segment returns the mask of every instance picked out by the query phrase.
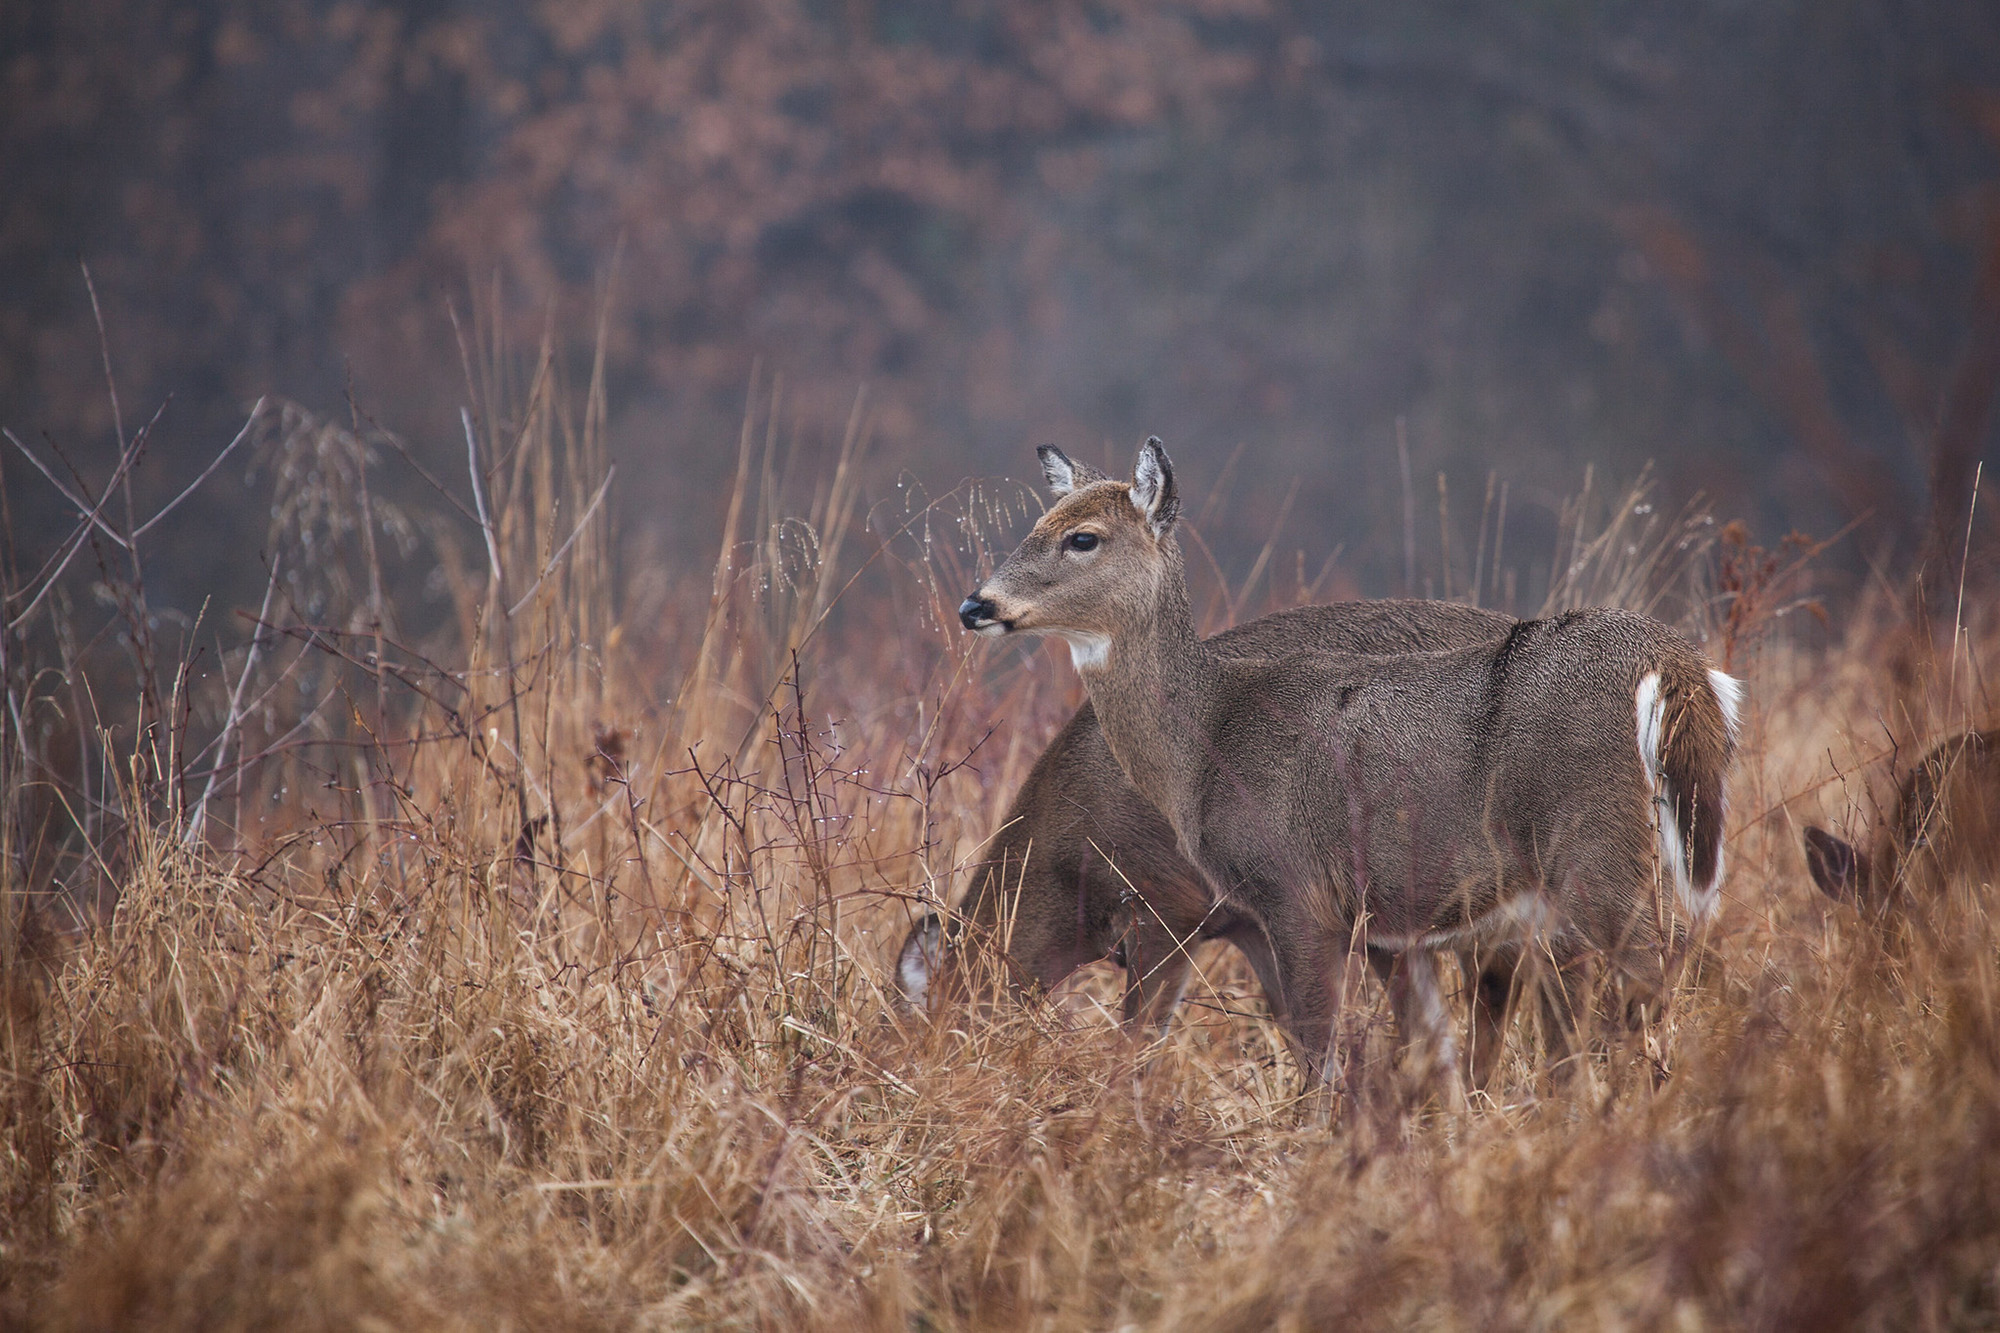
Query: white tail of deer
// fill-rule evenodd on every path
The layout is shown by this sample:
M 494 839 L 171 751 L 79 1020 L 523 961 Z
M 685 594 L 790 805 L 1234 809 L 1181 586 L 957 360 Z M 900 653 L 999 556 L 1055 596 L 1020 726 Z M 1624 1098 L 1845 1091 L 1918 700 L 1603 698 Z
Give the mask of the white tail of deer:
M 1601 610 L 1521 623 L 1489 644 L 1387 656 L 1310 652 L 1254 660 L 1232 658 L 1195 635 L 1175 528 L 1180 507 L 1171 462 L 1156 439 L 1141 447 L 1130 483 L 1098 479 L 1045 446 L 1043 472 L 1060 498 L 1014 553 L 960 607 L 962 622 L 978 634 L 1052 634 L 1068 641 L 1110 750 L 1136 791 L 1158 809 L 1215 894 L 1264 933 L 1288 1031 L 1310 1077 L 1325 1069 L 1347 960 L 1358 946 L 1388 976 L 1400 1028 L 1437 1066 L 1456 1069 L 1455 1043 L 1441 1001 L 1434 950 L 1472 952 L 1503 995 L 1522 963 L 1546 957 L 1561 973 L 1601 957 L 1617 972 L 1633 1005 L 1658 1008 L 1679 955 L 1669 902 L 1700 918 L 1713 910 L 1720 882 L 1724 786 L 1739 695 L 1682 637 L 1646 617 Z M 1499 1054 L 1505 1004 L 1474 1026 L 1473 1071 L 1482 1082 Z M 1570 1039 L 1564 985 L 1541 987 L 1558 1039 Z

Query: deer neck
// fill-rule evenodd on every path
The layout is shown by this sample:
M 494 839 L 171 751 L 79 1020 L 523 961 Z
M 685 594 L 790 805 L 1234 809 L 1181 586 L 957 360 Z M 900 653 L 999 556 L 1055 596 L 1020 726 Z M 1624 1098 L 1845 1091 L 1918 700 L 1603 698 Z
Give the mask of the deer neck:
M 1195 834 L 1199 803 L 1198 786 L 1214 688 L 1214 667 L 1194 629 L 1180 550 L 1170 539 L 1165 545 L 1167 560 L 1148 615 L 1136 618 L 1088 654 L 1076 652 L 1079 669 L 1109 747 L 1133 786 L 1168 818 L 1186 852 Z

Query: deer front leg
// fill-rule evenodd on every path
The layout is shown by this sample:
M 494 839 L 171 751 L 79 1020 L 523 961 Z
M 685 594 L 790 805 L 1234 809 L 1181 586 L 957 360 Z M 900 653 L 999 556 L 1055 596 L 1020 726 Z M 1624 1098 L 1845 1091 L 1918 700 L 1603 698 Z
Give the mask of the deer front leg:
M 1165 1036 L 1179 1004 L 1193 965 L 1187 945 L 1162 926 L 1135 927 L 1121 946 L 1128 979 L 1122 1006 L 1123 1027 L 1150 1040 Z
M 1307 923 L 1280 918 L 1265 929 L 1276 986 L 1271 996 L 1309 1091 L 1325 1082 L 1344 992 L 1347 950 L 1330 944 L 1324 932 Z
M 1283 1025 L 1286 1021 L 1279 964 L 1268 935 L 1261 926 L 1247 919 L 1238 919 L 1221 936 L 1243 952 L 1251 967 L 1265 996 L 1266 1003 L 1275 1021 Z

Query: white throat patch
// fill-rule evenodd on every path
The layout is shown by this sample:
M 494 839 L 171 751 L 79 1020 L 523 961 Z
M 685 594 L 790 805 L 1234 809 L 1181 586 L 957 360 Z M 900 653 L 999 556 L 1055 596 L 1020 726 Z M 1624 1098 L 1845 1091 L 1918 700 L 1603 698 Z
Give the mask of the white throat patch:
M 1070 647 L 1073 664 L 1079 672 L 1088 669 L 1103 668 L 1109 661 L 1111 641 L 1107 635 L 1072 632 L 1064 632 L 1062 636 Z

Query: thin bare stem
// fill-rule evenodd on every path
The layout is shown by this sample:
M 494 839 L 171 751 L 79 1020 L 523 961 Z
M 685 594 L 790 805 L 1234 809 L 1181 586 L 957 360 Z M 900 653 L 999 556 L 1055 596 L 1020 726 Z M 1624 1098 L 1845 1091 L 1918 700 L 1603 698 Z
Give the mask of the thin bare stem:
M 1441 468 L 1437 474 L 1438 503 L 1441 545 L 1441 592 L 1443 600 L 1451 601 L 1451 560 L 1448 506 L 1448 490 L 1446 474 Z
M 254 672 L 264 639 L 260 631 L 252 635 L 242 670 L 232 690 L 224 725 L 220 734 L 215 760 L 202 793 L 189 819 L 183 838 L 184 846 L 197 845 L 202 837 L 208 805 L 228 756 L 228 751 L 241 718 L 244 691 Z M 271 603 L 278 581 L 282 557 L 274 552 L 258 619 L 260 628 L 268 619 Z
M 1983 459 L 1975 465 L 1975 474 L 1969 502 L 1965 537 L 1960 566 L 1960 574 L 1954 618 L 1954 630 L 1947 698 L 1947 703 L 1956 697 L 1956 680 L 1960 646 L 1963 634 L 1964 592 L 1980 480 L 1983 475 Z
M 10 429 L 0 428 L 0 432 L 56 489 L 86 522 L 97 527 L 102 534 L 122 548 L 127 547 L 127 539 L 101 517 L 101 506 L 94 507 L 79 497 L 41 460 L 20 441 Z
M 500 589 L 501 571 L 502 567 L 493 527 L 485 497 L 479 462 L 476 435 L 469 409 L 461 408 L 461 418 L 467 447 L 469 475 L 475 501 L 476 513 L 489 562 L 489 570 L 496 590 Z
M 137 541 L 167 517 L 208 480 L 222 464 L 249 435 L 264 407 L 267 398 L 260 397 L 254 405 L 244 426 L 232 440 L 189 485 L 131 534 L 132 541 Z
M 532 585 L 508 611 L 510 617 L 517 614 L 526 606 L 543 583 L 560 565 L 599 507 L 615 475 L 616 470 L 614 465 L 609 468 L 588 506 L 568 537 L 552 555 Z
M 30 585 L 39 584 L 39 590 L 29 605 L 8 622 L 7 628 L 11 633 L 27 621 L 50 591 L 60 580 L 77 551 L 81 549 L 88 534 L 99 523 L 101 514 L 143 451 L 153 425 L 160 418 L 158 412 L 125 448 L 102 497 L 96 502 Z
M 1395 425 L 1397 449 L 1403 501 L 1404 565 L 1403 591 L 1406 597 L 1414 595 L 1416 583 L 1415 527 L 1413 491 L 1404 416 L 1398 415 Z

